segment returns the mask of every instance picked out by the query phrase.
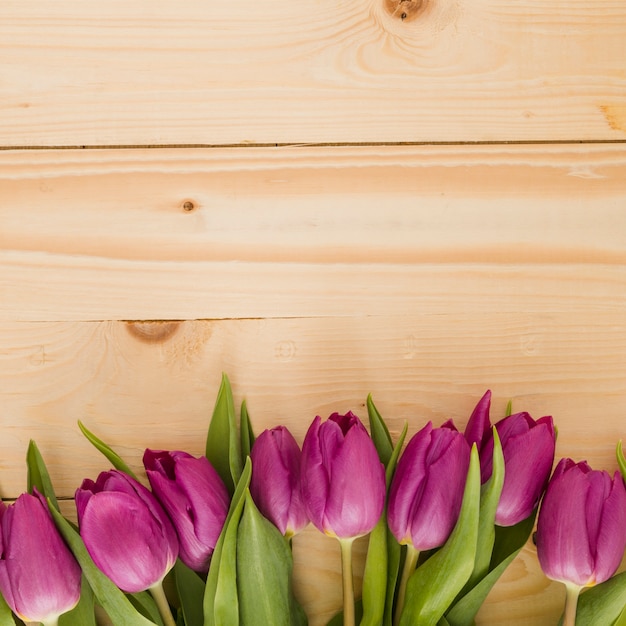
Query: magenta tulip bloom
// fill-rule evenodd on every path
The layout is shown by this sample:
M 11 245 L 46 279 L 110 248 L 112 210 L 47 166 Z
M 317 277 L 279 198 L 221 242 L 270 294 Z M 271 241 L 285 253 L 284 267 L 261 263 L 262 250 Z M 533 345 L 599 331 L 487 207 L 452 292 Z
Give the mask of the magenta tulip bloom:
M 95 564 L 123 591 L 132 593 L 149 589 L 159 584 L 174 564 L 178 555 L 179 545 L 175 530 L 168 516 L 153 494 L 137 481 L 117 470 L 100 473 L 96 482 L 86 478 L 76 492 L 75 497 L 81 536 Z
M 606 581 L 615 573 L 622 559 L 626 545 L 626 490 L 621 477 L 617 471 L 612 479 L 606 471 L 592 470 L 585 461 L 577 463 L 567 457 L 559 462 L 549 483 L 539 513 L 536 539 L 538 556 L 541 567 L 548 578 L 579 587 L 589 586 Z
M 385 497 L 385 472 L 374 445 L 367 431 L 357 416 L 350 412 L 345 415 L 334 413 L 323 423 L 318 415 L 311 425 L 305 437 L 302 450 L 302 493 L 309 518 L 318 529 L 328 535 L 343 539 L 349 539 L 367 534 L 373 529 L 382 513 Z
M 206 457 L 197 458 L 185 452 L 179 451 L 157 451 L 146 449 L 143 457 L 143 461 L 153 492 L 166 510 L 176 529 L 180 546 L 180 559 L 189 567 L 198 572 L 207 572 L 211 557 L 225 521 L 228 512 L 230 501 L 229 493 L 220 477 Z
M 521 412 L 504 418 L 495 424 L 501 442 L 505 465 L 504 483 L 496 514 L 496 524 L 503 526 L 512 526 L 529 517 L 537 507 L 547 485 L 554 460 L 556 437 L 552 416 L 545 416 L 535 421 L 527 412 Z M 491 476 L 493 460 L 493 436 L 489 416 L 491 394 L 488 390 L 474 410 L 465 430 L 465 436 L 470 444 L 477 443 L 481 465 L 481 479 L 484 484 Z
M 295 439 L 286 427 L 280 426 L 264 431 L 255 441 L 251 451 L 252 471 L 250 490 L 252 496 L 261 513 L 275 525 L 283 535 L 290 537 L 301 531 L 309 522 L 301 492 L 301 451 Z
M 45 624 L 54 624 L 60 615 L 72 609 L 78 602 L 80 596 L 81 572 L 77 562 L 57 531 L 45 501 L 35 490 L 35 495 L 23 494 L 8 508 L 0 500 L 0 590 L 11 610 L 26 622 L 41 622 Z
M 449 421 L 440 428 L 434 428 L 430 422 L 413 436 L 399 460 L 390 489 L 387 515 L 389 528 L 400 544 L 411 544 L 418 551 L 433 549 L 444 544 L 457 522 L 461 507 L 470 458 L 470 447 L 463 435 Z

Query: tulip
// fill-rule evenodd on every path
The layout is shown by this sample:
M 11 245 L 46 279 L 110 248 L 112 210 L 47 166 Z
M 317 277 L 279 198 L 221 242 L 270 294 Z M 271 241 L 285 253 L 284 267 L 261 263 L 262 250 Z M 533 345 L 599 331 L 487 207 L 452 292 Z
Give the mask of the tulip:
M 278 528 L 282 534 L 289 538 L 301 531 L 309 522 L 301 492 L 301 451 L 295 439 L 286 427 L 278 426 L 260 434 L 254 443 L 251 451 L 252 475 L 250 486 L 251 495 L 262 514 Z
M 56 625 L 60 615 L 72 609 L 78 602 L 80 596 L 81 574 L 80 567 L 59 534 L 43 497 L 34 489 L 34 495 L 25 493 L 19 496 L 15 502 L 7 508 L 0 500 L 0 590 L 11 610 L 26 622 L 40 622 L 49 626 Z
M 355 623 L 351 551 L 353 540 L 370 532 L 376 525 L 383 511 L 386 485 L 384 467 L 380 461 L 375 447 L 367 431 L 357 416 L 350 412 L 345 415 L 334 413 L 323 424 L 319 416 L 313 421 L 305 437 L 302 450 L 302 493 L 309 518 L 318 529 L 328 535 L 339 539 L 341 545 L 344 606 L 344 626 L 351 626 Z
M 460 511 L 470 458 L 470 447 L 462 434 L 458 432 L 452 423 L 448 422 L 440 428 L 434 428 L 430 422 L 411 438 L 398 463 L 390 489 L 388 508 L 388 526 L 400 544 L 410 544 L 419 551 L 432 549 L 443 545 L 454 527 Z
M 407 583 L 416 566 L 420 551 L 433 549 L 444 544 L 455 526 L 460 512 L 470 459 L 470 446 L 464 436 L 459 433 L 452 422 L 448 421 L 440 428 L 433 428 L 431 421 L 412 437 L 399 460 L 390 488 L 387 514 L 388 526 L 399 543 L 408 545 L 405 564 L 400 584 L 395 621 L 397 623 L 402 612 Z
M 535 421 L 527 412 L 521 412 L 504 418 L 495 424 L 501 442 L 505 465 L 504 482 L 496 513 L 495 523 L 500 526 L 512 526 L 529 517 L 537 507 L 547 485 L 554 460 L 556 437 L 556 433 L 551 416 L 545 416 Z M 489 418 L 489 411 L 491 394 L 488 390 L 474 410 L 465 430 L 465 436 L 470 444 L 477 442 L 481 464 L 481 482 L 485 482 L 491 477 L 493 457 L 493 434 Z
M 152 490 L 169 515 L 175 527 L 179 541 L 179 557 L 186 565 L 197 572 L 207 572 L 212 554 L 224 524 L 229 509 L 230 499 L 227 489 L 217 472 L 205 456 L 197 458 L 185 452 L 179 451 L 166 452 L 146 449 L 143 457 L 143 461 Z
M 585 461 L 577 463 L 566 457 L 559 462 L 549 483 L 539 513 L 536 540 L 538 558 L 542 569 L 548 578 L 565 583 L 567 591 L 566 599 L 565 624 L 574 624 L 577 597 L 582 588 L 595 585 L 607 580 L 616 572 L 626 548 L 626 490 L 621 477 L 617 471 L 612 479 L 606 471 L 592 470 Z
M 144 591 L 159 583 L 174 564 L 178 555 L 179 545 L 175 530 L 169 518 L 153 494 L 136 480 L 117 470 L 100 473 L 96 481 L 85 479 L 75 495 L 80 532 L 89 553 L 97 566 L 122 590 L 129 593 Z

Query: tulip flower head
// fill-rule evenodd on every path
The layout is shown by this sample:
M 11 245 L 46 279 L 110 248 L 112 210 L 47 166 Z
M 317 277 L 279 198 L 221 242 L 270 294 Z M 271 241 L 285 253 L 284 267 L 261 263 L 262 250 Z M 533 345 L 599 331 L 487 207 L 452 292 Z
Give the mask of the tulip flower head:
M 556 434 L 552 417 L 548 416 L 535 420 L 526 412 L 521 412 L 506 417 L 495 424 L 502 447 L 505 465 L 505 474 L 503 487 L 496 513 L 496 523 L 500 526 L 512 526 L 529 517 L 538 505 L 547 485 L 554 460 L 556 440 Z M 493 436 L 489 416 L 491 392 L 487 391 L 474 410 L 466 427 L 465 436 L 470 444 L 477 443 L 481 465 L 481 482 L 486 482 L 491 477 L 493 458 Z
M 72 609 L 78 602 L 80 596 L 81 572 L 79 565 L 59 534 L 43 497 L 35 489 L 33 494 L 22 494 L 8 507 L 0 501 L 0 590 L 11 610 L 26 622 L 41 622 L 45 624 L 55 624 L 60 615 Z
M 387 517 L 390 529 L 400 544 L 409 544 L 419 551 L 428 550 L 443 545 L 454 528 L 460 512 L 470 458 L 470 447 L 464 436 L 456 430 L 451 421 L 435 429 L 430 422 L 412 437 L 399 460 L 390 488 Z
M 95 482 L 86 478 L 75 495 L 80 532 L 86 547 L 96 565 L 122 590 L 129 593 L 140 592 L 159 584 L 174 564 L 178 555 L 179 544 L 175 530 L 168 516 L 153 494 L 136 480 L 117 470 L 100 473 Z
M 547 488 L 539 513 L 536 539 L 539 562 L 546 576 L 553 580 L 580 587 L 591 586 L 608 580 L 617 570 L 626 548 L 626 490 L 621 477 L 617 471 L 612 479 L 606 471 L 592 470 L 585 461 L 577 463 L 567 457 L 559 462 Z
M 350 412 L 344 415 L 334 413 L 324 423 L 318 415 L 309 428 L 302 447 L 302 493 L 309 518 L 318 529 L 328 535 L 343 539 L 353 538 L 367 534 L 373 529 L 382 513 L 385 497 L 385 471 L 369 434 L 357 416 Z
M 295 439 L 285 426 L 277 426 L 260 434 L 254 443 L 250 454 L 253 468 L 250 486 L 251 494 L 260 512 L 277 527 L 283 535 L 290 537 L 301 531 L 309 522 L 301 492 L 301 451 Z
M 225 521 L 229 509 L 230 499 L 227 489 L 217 472 L 206 457 L 197 458 L 185 452 L 179 451 L 158 451 L 146 449 L 143 460 L 147 475 L 154 494 L 167 512 L 175 527 L 179 541 L 179 556 L 185 565 L 198 572 L 207 572 L 211 557 Z

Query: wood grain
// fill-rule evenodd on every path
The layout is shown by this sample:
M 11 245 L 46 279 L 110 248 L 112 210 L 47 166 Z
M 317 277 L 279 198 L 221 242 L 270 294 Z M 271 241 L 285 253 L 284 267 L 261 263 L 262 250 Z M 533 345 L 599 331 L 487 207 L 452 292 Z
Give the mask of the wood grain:
M 7 146 L 45 146 L 361 142 L 617 140 L 626 139 L 626 7 L 621 0 L 508 2 L 504 0 L 354 0 L 350 3 L 322 0 L 306 6 L 274 0 L 241 0 L 236 3 L 192 1 L 178 3 L 130 1 L 61 0 L 57 2 L 4 0 L 0 5 L 0 144 Z
M 165 150 L 32 151 L 0 152 L 0 319 L 40 321 L 67 320 L 231 318 L 433 313 L 455 308 L 471 311 L 560 310 L 571 307 L 623 309 L 626 296 L 626 153 L 620 145 L 542 146 L 467 146 Z
M 559 311 L 469 312 L 458 308 L 434 315 L 364 317 L 160 322 L 4 322 L 0 327 L 0 403 L 3 407 L 0 446 L 1 496 L 16 497 L 25 487 L 24 455 L 30 438 L 37 440 L 60 497 L 70 498 L 83 477 L 94 477 L 109 464 L 80 434 L 75 422 L 79 419 L 110 444 L 140 473 L 143 448 L 179 448 L 201 455 L 222 370 L 230 374 L 237 407 L 245 397 L 256 432 L 280 423 L 288 426 L 300 443 L 313 417 L 351 409 L 365 419 L 365 398 L 371 392 L 395 439 L 407 419 L 411 436 L 430 419 L 437 426 L 450 417 L 462 429 L 476 401 L 489 386 L 494 394 L 492 418 L 502 417 L 507 400 L 512 399 L 514 410 L 529 410 L 534 417 L 552 413 L 559 428 L 557 455 L 589 460 L 594 467 L 615 470 L 614 444 L 624 436 L 626 396 L 626 317 L 623 310 L 597 310 L 592 317 L 584 307 Z M 479 624 L 548 625 L 555 623 L 561 604 L 561 588 L 548 583 L 539 568 L 533 546 L 529 544 L 495 589 L 481 613 Z M 310 528 L 294 542 L 298 592 L 316 626 L 325 623 L 341 604 L 339 553 L 337 543 Z M 357 573 L 361 572 L 365 542 L 360 543 Z

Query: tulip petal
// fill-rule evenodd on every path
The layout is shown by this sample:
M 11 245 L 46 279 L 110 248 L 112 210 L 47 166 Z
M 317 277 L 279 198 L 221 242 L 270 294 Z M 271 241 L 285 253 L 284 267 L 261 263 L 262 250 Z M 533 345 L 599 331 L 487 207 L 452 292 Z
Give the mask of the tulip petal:
M 464 435 L 470 446 L 476 442 L 480 454 L 482 451 L 482 442 L 485 434 L 489 432 L 491 428 L 491 424 L 489 415 L 490 411 L 491 395 L 491 391 L 487 390 L 474 409 L 465 428 Z
M 106 491 L 94 495 L 86 506 L 80 523 L 82 536 L 92 558 L 98 567 L 123 590 L 131 593 L 145 590 L 161 580 L 173 565 L 177 555 L 167 545 L 163 545 L 163 535 L 162 528 L 148 510 L 138 502 L 137 498 L 119 491 Z

